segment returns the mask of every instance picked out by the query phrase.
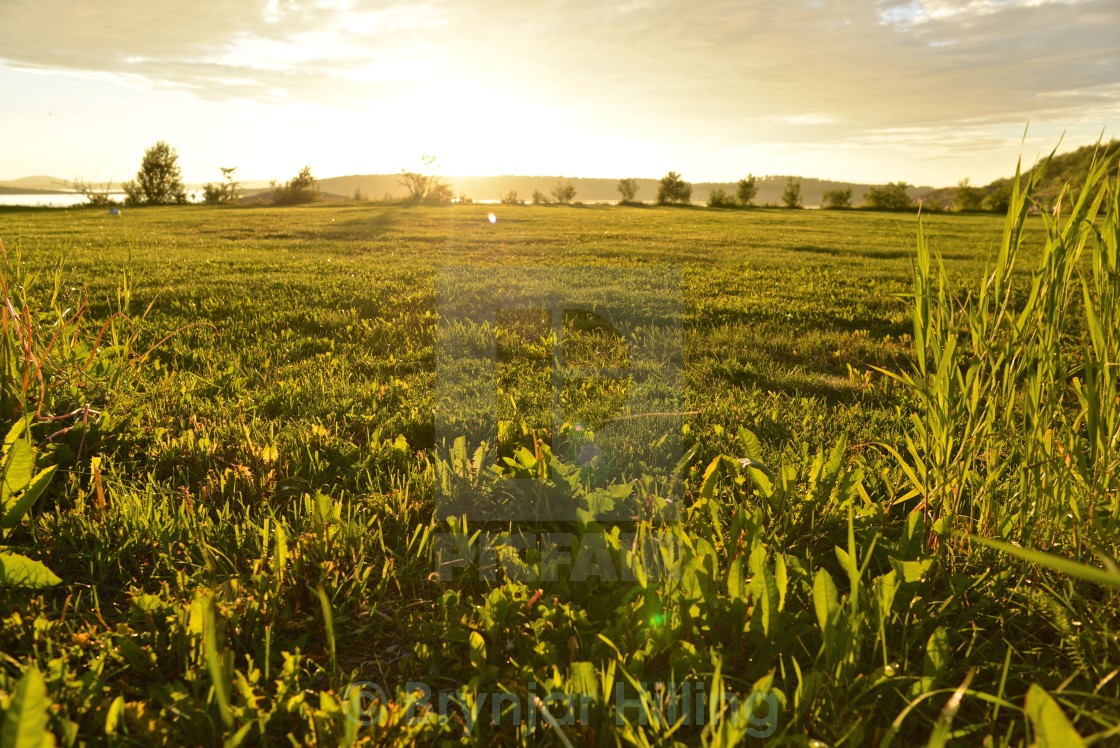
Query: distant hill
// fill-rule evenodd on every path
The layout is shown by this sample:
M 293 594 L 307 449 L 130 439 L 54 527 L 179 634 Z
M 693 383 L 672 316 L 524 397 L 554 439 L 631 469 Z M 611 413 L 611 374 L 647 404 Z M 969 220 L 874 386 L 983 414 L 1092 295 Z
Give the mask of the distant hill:
M 65 180 L 49 176 L 30 176 L 12 180 L 0 181 L 0 194 L 54 194 L 70 192 L 65 186 Z
M 1084 183 L 1095 155 L 1111 159 L 1110 176 L 1115 180 L 1117 173 L 1116 155 L 1120 152 L 1120 140 L 1115 139 L 1101 146 L 1091 145 L 1054 156 L 1045 170 L 1035 191 L 1035 198 L 1043 209 L 1052 209 L 1064 185 L 1068 183 L 1076 190 Z M 977 186 L 983 208 L 1004 211 L 1011 192 L 1013 177 L 1009 176 L 995 180 L 987 185 Z M 924 198 L 927 205 L 948 209 L 957 209 L 957 187 L 947 187 L 930 191 Z M 1036 171 L 1037 164 L 1023 169 L 1023 179 Z
M 569 181 L 576 189 L 576 202 L 615 202 L 620 199 L 616 179 L 594 178 L 567 178 L 555 176 L 530 176 L 502 175 L 487 177 L 445 177 L 456 196 L 464 195 L 478 201 L 497 201 L 511 191 L 515 191 L 521 200 L 530 201 L 536 189 L 548 196 L 561 180 Z M 353 175 L 318 180 L 322 192 L 352 198 L 357 191 L 366 199 L 403 198 L 407 194 L 398 182 L 398 175 Z M 801 185 L 803 200 L 806 206 L 820 205 L 822 193 L 826 190 L 852 188 L 853 204 L 858 204 L 871 185 L 794 177 Z M 789 176 L 767 176 L 757 178 L 758 194 L 755 200 L 756 205 L 780 204 Z M 705 204 L 710 192 L 717 187 L 733 193 L 737 187 L 735 183 L 693 183 L 692 201 Z M 649 202 L 656 200 L 658 184 L 656 179 L 638 178 L 638 200 Z M 930 193 L 931 187 L 915 187 L 908 190 L 913 198 Z

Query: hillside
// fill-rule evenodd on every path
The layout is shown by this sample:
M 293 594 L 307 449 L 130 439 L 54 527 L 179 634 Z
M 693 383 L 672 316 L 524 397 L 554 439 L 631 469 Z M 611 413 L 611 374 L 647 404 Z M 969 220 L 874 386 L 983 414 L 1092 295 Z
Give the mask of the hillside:
M 1101 154 L 1113 159 L 1109 174 L 1114 179 L 1117 174 L 1117 163 L 1114 157 L 1120 149 L 1120 140 L 1114 140 L 1102 145 L 1099 154 L 1097 145 L 1087 145 L 1068 152 L 1055 155 L 1047 166 L 1035 191 L 1035 197 L 1042 208 L 1050 210 L 1053 206 L 1063 186 L 1068 183 L 1076 187 L 1084 183 L 1095 156 L 1099 159 Z M 1013 176 L 1007 176 L 977 188 L 983 209 L 1004 211 L 1011 192 Z M 927 204 L 945 209 L 957 209 L 958 187 L 947 187 L 930 191 L 924 198 Z M 1033 174 L 1039 165 L 1037 164 L 1023 170 L 1024 177 Z
M 464 195 L 478 201 L 497 201 L 510 191 L 515 191 L 521 200 L 529 201 L 536 189 L 547 195 L 562 179 L 570 182 L 576 189 L 576 200 L 583 202 L 619 201 L 616 179 L 594 178 L 567 178 L 555 176 L 530 176 L 502 175 L 486 177 L 445 177 L 456 196 Z M 320 180 L 320 188 L 324 193 L 352 197 L 357 190 L 366 199 L 400 198 L 406 193 L 398 182 L 398 175 L 377 175 L 353 175 Z M 800 181 L 804 203 L 808 206 L 819 205 L 823 191 L 840 188 L 852 188 L 853 203 L 858 204 L 864 194 L 872 185 L 793 177 Z M 755 201 L 758 205 L 779 204 L 788 180 L 787 176 L 757 177 L 759 190 Z M 692 201 L 705 203 L 711 190 L 719 188 L 734 193 L 736 183 L 693 183 Z M 650 202 L 656 200 L 658 179 L 639 178 L 638 200 Z M 931 187 L 916 187 L 909 190 L 912 197 L 919 197 L 931 191 Z
M 0 180 L 0 194 L 57 194 L 70 191 L 65 188 L 65 180 L 61 180 L 56 177 L 37 175 L 11 180 Z
M 0 187 L 13 189 L 25 193 L 31 193 L 44 191 L 53 192 L 62 191 L 67 181 L 55 177 L 43 175 L 34 175 L 11 180 L 0 180 Z

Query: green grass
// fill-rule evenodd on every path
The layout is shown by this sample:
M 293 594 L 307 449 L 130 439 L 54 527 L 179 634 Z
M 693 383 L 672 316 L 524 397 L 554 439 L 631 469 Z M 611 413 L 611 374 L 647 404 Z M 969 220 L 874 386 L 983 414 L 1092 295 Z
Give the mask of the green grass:
M 1049 422 L 1017 430 L 1021 376 L 985 356 L 1009 337 L 1000 326 L 956 370 L 984 360 L 999 416 L 966 453 L 942 451 L 983 408 L 958 397 L 940 421 L 928 417 L 940 385 L 914 356 L 914 258 L 930 263 L 929 290 L 939 277 L 912 215 L 849 212 L 601 207 L 323 205 L 305 208 L 203 208 L 0 212 L 11 311 L 29 310 L 19 334 L 5 315 L 1 403 L 5 424 L 31 413 L 39 464 L 59 467 L 32 515 L 4 539 L 15 549 L 46 564 L 63 582 L 45 590 L 5 589 L 0 619 L 0 710 L 38 714 L 61 743 L 163 744 L 400 742 L 564 745 L 727 744 L 773 723 L 772 744 L 1061 744 L 1067 723 L 1100 746 L 1120 736 L 1120 615 L 1116 590 L 1093 583 L 1101 556 L 1117 556 L 1113 420 L 1089 435 L 1072 390 L 1043 397 Z M 607 284 L 621 269 L 676 267 L 682 284 L 684 369 L 676 415 L 656 421 L 689 457 L 678 473 L 633 458 L 608 470 L 551 452 L 551 333 L 546 317 L 512 312 L 473 334 L 497 335 L 500 424 L 493 442 L 452 444 L 436 432 L 437 271 L 448 266 L 488 269 L 476 296 L 498 293 L 509 268 L 563 268 Z M 925 219 L 924 235 L 943 258 L 947 295 L 923 339 L 940 344 L 985 316 L 963 294 L 1006 254 L 1001 217 L 936 215 Z M 674 681 L 759 700 L 753 723 L 702 710 L 688 725 L 640 724 L 636 705 L 616 710 L 615 687 L 638 700 L 634 684 Z M 561 567 L 555 578 L 522 576 L 547 564 L 536 550 L 492 568 L 480 563 L 479 546 L 540 531 L 564 533 L 638 579 L 614 582 Z M 440 518 L 437 495 L 463 490 L 501 506 L 511 477 L 581 511 L 576 522 L 502 523 Z M 634 382 L 605 380 L 566 391 L 564 437 L 593 440 Z M 995 296 L 1024 310 L 1033 265 L 1054 256 L 1042 218 L 1030 216 L 1017 266 Z M 968 530 L 1094 566 L 1087 581 L 967 541 Z M 1116 351 L 1114 332 L 1088 354 L 1089 328 L 1071 286 L 1069 321 L 1050 342 L 1082 363 Z M 490 725 L 491 704 L 505 691 L 524 709 L 552 691 L 587 698 L 586 724 L 555 701 L 529 725 L 509 711 Z M 573 319 L 565 329 L 566 354 L 583 363 L 621 356 L 617 340 Z M 415 706 L 410 681 L 481 707 L 476 725 L 454 704 L 445 723 Z M 657 537 L 680 575 L 659 579 L 627 544 L 632 534 Z M 1067 262 L 1070 279 L 1085 275 L 1091 300 L 1115 283 L 1116 267 L 1093 267 L 1091 248 Z M 344 694 L 354 682 L 375 683 L 386 699 L 371 726 Z M 1040 474 L 1034 463 L 1059 464 L 1089 464 L 1087 490 L 1062 471 Z M 1010 337 L 1009 352 L 1033 350 L 1048 328 L 1045 307 L 1036 334 Z M 1036 375 L 1044 392 L 1057 393 L 1074 365 Z M 643 303 L 642 289 L 620 287 L 610 297 L 631 310 Z M 626 522 L 607 518 L 610 503 L 639 509 Z M 648 515 L 677 508 L 679 522 L 658 523 Z M 1008 472 L 992 478 L 993 454 L 1004 455 Z M 439 566 L 451 552 L 469 560 L 458 568 Z M 1021 455 L 1029 458 L 1022 489 L 1016 489 Z M 913 481 L 914 454 L 931 466 Z M 906 387 L 878 370 L 913 376 Z

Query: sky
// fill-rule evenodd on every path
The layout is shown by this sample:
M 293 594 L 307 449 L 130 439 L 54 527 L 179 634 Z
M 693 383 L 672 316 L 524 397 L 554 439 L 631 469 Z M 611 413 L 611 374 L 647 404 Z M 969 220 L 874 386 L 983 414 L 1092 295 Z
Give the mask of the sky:
M 966 177 L 979 184 L 1012 173 L 1020 153 L 1028 163 L 1063 141 L 1063 150 L 1115 136 L 1120 122 L 1120 3 L 1115 0 L 694 0 L 595 0 L 379 2 L 371 0 L 196 0 L 191 4 L 146 0 L 0 0 L 0 180 L 38 174 L 118 183 L 134 176 L 145 148 L 162 139 L 176 148 L 186 182 L 219 181 L 221 166 L 236 166 L 242 180 L 287 180 L 308 164 L 318 178 L 417 169 L 422 155 L 435 155 L 445 176 L 517 174 L 595 177 L 660 177 L 672 168 L 691 181 L 734 181 L 746 175 L 793 175 L 860 182 L 948 186 Z

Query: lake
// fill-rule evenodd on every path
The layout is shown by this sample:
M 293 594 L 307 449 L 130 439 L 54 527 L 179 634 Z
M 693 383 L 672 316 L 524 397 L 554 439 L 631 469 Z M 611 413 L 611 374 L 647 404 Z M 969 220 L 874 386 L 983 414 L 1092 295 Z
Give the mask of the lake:
M 85 204 L 87 202 L 84 196 L 74 193 L 59 193 L 57 194 L 0 194 L 0 206 L 32 206 L 71 207 Z M 112 193 L 112 198 L 122 203 L 125 195 L 121 193 Z

